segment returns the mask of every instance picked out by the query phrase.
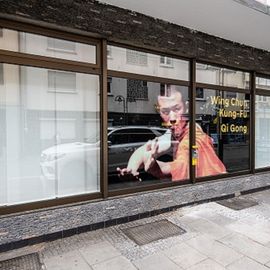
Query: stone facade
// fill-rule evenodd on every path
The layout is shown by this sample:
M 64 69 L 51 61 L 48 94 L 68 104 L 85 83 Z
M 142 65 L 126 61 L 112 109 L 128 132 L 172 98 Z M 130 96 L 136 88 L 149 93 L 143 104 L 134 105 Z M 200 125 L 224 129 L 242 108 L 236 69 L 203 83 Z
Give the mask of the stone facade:
M 269 173 L 251 175 L 240 177 L 230 178 L 201 183 L 190 185 L 164 189 L 157 191 L 146 192 L 103 200 L 39 210 L 6 216 L 0 217 L 0 251 L 1 251 L 43 241 L 51 240 L 86 231 L 122 223 L 176 209 L 176 208 L 190 204 L 199 203 L 220 198 L 229 197 L 270 187 L 270 180 Z

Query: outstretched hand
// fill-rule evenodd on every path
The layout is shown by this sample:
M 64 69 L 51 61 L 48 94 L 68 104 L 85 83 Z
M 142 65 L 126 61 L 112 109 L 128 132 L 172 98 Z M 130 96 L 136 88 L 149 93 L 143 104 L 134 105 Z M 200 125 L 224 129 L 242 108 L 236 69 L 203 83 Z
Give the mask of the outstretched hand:
M 118 176 L 121 178 L 126 178 L 134 180 L 134 179 L 137 180 L 142 181 L 142 180 L 139 176 L 139 172 L 137 171 L 133 171 L 133 170 L 129 168 L 125 168 L 121 169 L 122 168 L 117 167 Z

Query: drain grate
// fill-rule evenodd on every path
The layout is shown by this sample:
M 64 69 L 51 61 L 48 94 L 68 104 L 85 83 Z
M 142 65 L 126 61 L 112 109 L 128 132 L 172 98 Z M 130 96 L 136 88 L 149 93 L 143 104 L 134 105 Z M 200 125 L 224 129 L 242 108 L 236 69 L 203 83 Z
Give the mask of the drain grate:
M 235 197 L 235 198 L 224 200 L 218 201 L 217 203 L 224 206 L 234 210 L 240 210 L 252 207 L 256 205 L 258 205 L 258 203 L 252 200 L 250 200 L 248 199 Z
M 34 253 L 30 254 L 22 256 L 7 260 L 3 261 L 0 261 L 0 270 L 41 270 L 42 268 L 42 266 L 39 259 L 38 253 Z
M 180 227 L 165 219 L 163 220 L 157 221 L 150 223 L 138 226 L 125 229 L 123 231 L 127 236 L 137 244 L 139 245 L 143 245 L 162 239 L 166 239 L 166 238 L 178 235 L 184 234 L 186 231 Z

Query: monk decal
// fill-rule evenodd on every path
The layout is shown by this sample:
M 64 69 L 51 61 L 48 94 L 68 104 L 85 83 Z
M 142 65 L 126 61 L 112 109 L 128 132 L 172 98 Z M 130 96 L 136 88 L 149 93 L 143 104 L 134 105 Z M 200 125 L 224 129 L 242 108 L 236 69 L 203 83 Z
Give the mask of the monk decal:
M 158 107 L 164 126 L 168 127 L 168 132 L 161 136 L 149 141 L 134 152 L 130 158 L 127 167 L 123 169 L 117 168 L 120 175 L 132 174 L 134 176 L 139 179 L 139 169 L 144 168 L 145 171 L 160 179 L 172 179 L 172 181 L 179 181 L 189 179 L 189 125 L 187 117 L 185 117 L 186 108 L 185 103 L 182 98 L 182 94 L 172 85 L 167 87 L 166 96 L 158 96 Z M 196 125 L 196 142 L 198 154 L 198 162 L 196 166 L 196 176 L 199 177 L 209 176 L 226 173 L 226 168 L 216 154 L 214 150 L 212 139 L 205 133 L 203 131 L 199 125 Z M 173 152 L 173 161 L 165 162 L 158 160 L 159 157 L 169 152 L 169 151 Z

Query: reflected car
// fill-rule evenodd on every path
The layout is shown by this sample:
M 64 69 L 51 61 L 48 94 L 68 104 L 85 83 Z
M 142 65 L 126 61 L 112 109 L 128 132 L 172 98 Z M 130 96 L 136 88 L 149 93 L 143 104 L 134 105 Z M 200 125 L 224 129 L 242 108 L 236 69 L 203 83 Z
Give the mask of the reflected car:
M 41 161 L 40 163 L 43 176 L 47 179 L 54 180 L 63 180 L 64 182 L 73 181 L 82 182 L 83 186 L 85 179 L 90 177 L 93 181 L 97 181 L 99 177 L 100 142 L 99 138 L 93 137 L 85 140 L 85 142 L 77 142 L 55 145 L 43 151 L 41 155 Z M 135 150 L 146 142 L 160 136 L 165 133 L 168 129 L 156 127 L 134 126 L 127 126 L 123 127 L 108 127 L 108 171 L 109 175 L 116 174 L 116 168 L 119 167 L 123 168 L 126 167 L 130 156 Z M 85 187 L 89 189 L 90 187 Z

